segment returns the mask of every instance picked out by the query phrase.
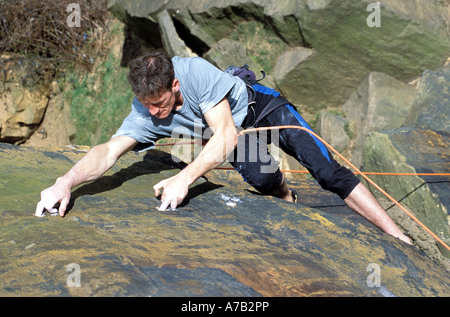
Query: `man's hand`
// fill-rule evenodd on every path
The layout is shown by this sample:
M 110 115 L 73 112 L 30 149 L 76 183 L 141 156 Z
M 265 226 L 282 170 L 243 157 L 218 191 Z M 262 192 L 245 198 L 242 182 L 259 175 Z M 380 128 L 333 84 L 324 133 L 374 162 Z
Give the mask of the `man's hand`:
M 189 186 L 184 179 L 178 174 L 170 178 L 163 180 L 158 183 L 153 187 L 155 194 L 155 196 L 159 196 L 162 188 L 163 192 L 161 196 L 162 205 L 159 208 L 160 211 L 165 211 L 169 206 L 174 210 L 180 204 L 187 195 Z
M 213 131 L 213 135 L 193 162 L 192 162 L 176 175 L 160 182 L 154 186 L 155 196 L 159 196 L 161 188 L 163 191 L 161 199 L 162 203 L 159 210 L 165 210 L 170 206 L 173 210 L 181 203 L 186 196 L 190 185 L 197 179 L 224 161 L 228 154 L 236 148 L 237 140 L 237 134 L 236 127 L 233 120 L 229 104 L 226 98 L 203 114 L 209 126 Z
M 50 214 L 55 214 L 59 212 L 60 216 L 64 216 L 66 210 L 70 200 L 71 192 L 70 193 L 71 186 L 67 184 L 64 180 L 58 179 L 54 185 L 46 189 L 41 192 L 41 199 L 37 205 L 35 215 L 39 217 L 43 217 L 46 209 Z M 55 207 L 59 202 L 59 207 L 57 210 Z
M 53 214 L 57 212 L 63 217 L 70 201 L 71 191 L 72 188 L 86 182 L 92 181 L 98 178 L 105 173 L 108 169 L 112 167 L 121 156 L 133 148 L 138 142 L 130 137 L 120 136 L 112 139 L 106 143 L 95 146 L 76 164 L 63 176 L 57 179 L 54 185 L 41 192 L 41 199 L 36 208 L 35 215 L 41 217 L 43 216 L 45 210 Z M 54 207 L 59 204 L 58 210 Z

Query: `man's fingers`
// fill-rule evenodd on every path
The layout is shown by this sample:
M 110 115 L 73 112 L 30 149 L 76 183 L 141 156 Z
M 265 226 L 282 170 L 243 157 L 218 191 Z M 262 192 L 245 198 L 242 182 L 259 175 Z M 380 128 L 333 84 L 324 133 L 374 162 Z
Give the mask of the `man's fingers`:
M 70 198 L 64 198 L 63 200 L 62 198 L 59 208 L 60 209 L 56 211 L 59 211 L 59 215 L 62 217 L 63 217 L 67 208 L 68 203 Z
M 52 215 L 58 215 L 58 212 L 63 217 L 65 213 L 70 199 L 70 195 L 67 197 L 63 198 L 60 200 L 47 197 L 41 198 L 41 201 L 39 201 L 36 207 L 35 216 L 42 217 L 44 216 L 45 211 L 47 211 Z
M 53 216 L 59 215 L 58 214 L 58 209 L 56 208 L 51 208 L 53 209 L 49 210 L 49 213 Z
M 162 181 L 153 186 L 154 192 L 154 193 L 156 197 L 160 195 L 160 192 L 162 188 L 163 190 L 164 186 L 162 183 Z
M 165 211 L 170 203 L 170 201 L 168 200 L 165 201 L 164 200 L 158 209 L 160 211 Z
M 157 210 L 164 211 L 170 206 L 173 211 L 177 206 L 180 201 L 179 197 L 180 195 L 180 187 L 175 176 L 168 179 L 163 180 L 153 186 L 155 193 L 156 198 L 161 195 L 161 205 Z M 159 191 L 163 190 L 162 195 Z M 183 198 L 186 195 L 184 194 Z
M 176 200 L 166 199 L 168 200 L 163 200 L 163 202 L 162 203 L 158 209 L 160 211 L 164 211 L 170 206 L 171 209 L 174 210 L 175 210 L 177 206 L 177 202 Z
M 36 208 L 35 215 L 35 216 L 39 217 L 43 217 L 44 215 L 44 206 L 42 202 L 40 201 L 39 201 Z

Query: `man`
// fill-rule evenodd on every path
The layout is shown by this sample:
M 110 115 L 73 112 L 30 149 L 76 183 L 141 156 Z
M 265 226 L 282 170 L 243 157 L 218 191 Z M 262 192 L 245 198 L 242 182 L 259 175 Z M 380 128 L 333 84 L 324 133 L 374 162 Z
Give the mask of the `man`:
M 144 150 L 152 148 L 158 139 L 172 136 L 177 129 L 201 139 L 206 128 L 211 130 L 212 135 L 198 156 L 175 176 L 161 181 L 153 187 L 156 197 L 162 192 L 160 210 L 177 207 L 187 195 L 189 186 L 196 180 L 228 158 L 230 162 L 249 184 L 262 193 L 272 195 L 291 202 L 297 201 L 297 194 L 287 188 L 284 178 L 278 167 L 272 173 L 262 172 L 274 162 L 265 144 L 255 135 L 238 136 L 237 127 L 245 127 L 254 123 L 252 114 L 256 113 L 273 98 L 278 98 L 279 94 L 272 89 L 258 85 L 254 86 L 255 104 L 249 107 L 247 86 L 241 79 L 221 71 L 201 58 L 171 58 L 163 52 L 157 51 L 137 58 L 130 63 L 128 79 L 135 97 L 132 104 L 132 110 L 117 132 L 107 143 L 95 146 L 63 176 L 57 179 L 55 184 L 41 193 L 41 201 L 37 204 L 36 215 L 41 216 L 45 210 L 52 212 L 59 203 L 59 215 L 64 216 L 70 197 L 70 191 L 74 186 L 97 179 L 113 166 L 122 155 L 131 150 Z M 401 232 L 367 189 L 350 171 L 337 163 L 322 143 L 305 131 L 294 129 L 279 130 L 279 145 L 284 151 L 293 156 L 310 171 L 322 187 L 339 195 L 349 207 L 389 234 L 409 243 L 409 239 Z M 257 123 L 257 126 L 295 125 L 309 127 L 292 105 L 288 103 L 277 108 Z

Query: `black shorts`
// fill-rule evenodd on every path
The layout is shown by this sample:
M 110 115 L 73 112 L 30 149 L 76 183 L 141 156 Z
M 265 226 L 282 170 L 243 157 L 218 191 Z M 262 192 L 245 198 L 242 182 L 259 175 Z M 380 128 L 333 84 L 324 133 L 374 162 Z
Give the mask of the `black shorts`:
M 237 148 L 228 159 L 232 165 L 250 185 L 263 194 L 269 194 L 282 183 L 283 177 L 277 162 L 269 152 L 268 147 L 271 141 L 286 153 L 292 156 L 307 169 L 323 188 L 337 194 L 344 200 L 360 181 L 352 172 L 335 161 L 330 153 L 323 143 L 307 131 L 296 129 L 282 129 L 280 130 L 262 131 L 255 133 L 239 136 Z M 287 104 L 278 107 L 262 120 L 256 127 L 265 127 L 287 125 L 295 125 L 311 129 L 306 122 L 292 105 Z M 259 94 L 277 96 L 276 90 L 265 87 L 255 93 Z M 266 102 L 268 98 L 259 98 Z

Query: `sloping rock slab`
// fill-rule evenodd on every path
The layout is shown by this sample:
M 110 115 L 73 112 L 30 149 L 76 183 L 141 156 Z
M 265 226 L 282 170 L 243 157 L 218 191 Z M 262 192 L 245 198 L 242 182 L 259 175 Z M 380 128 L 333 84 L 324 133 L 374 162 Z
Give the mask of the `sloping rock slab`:
M 156 210 L 160 203 L 153 195 L 152 186 L 159 180 L 175 174 L 178 170 L 171 161 L 170 155 L 154 150 L 145 155 L 126 154 L 112 170 L 99 180 L 74 190 L 71 208 L 65 218 L 48 216 L 39 219 L 33 215 L 40 191 L 51 184 L 85 153 L 77 149 L 40 150 L 1 145 L 0 150 L 0 215 L 2 225 L 0 231 L 0 295 L 5 296 L 392 296 L 450 296 L 450 279 L 448 273 L 416 249 L 380 232 L 359 218 L 347 218 L 339 214 L 287 203 L 276 199 L 253 194 L 238 187 L 227 187 L 214 182 L 212 173 L 208 181 L 201 179 L 194 184 L 184 205 L 176 210 L 163 212 Z

